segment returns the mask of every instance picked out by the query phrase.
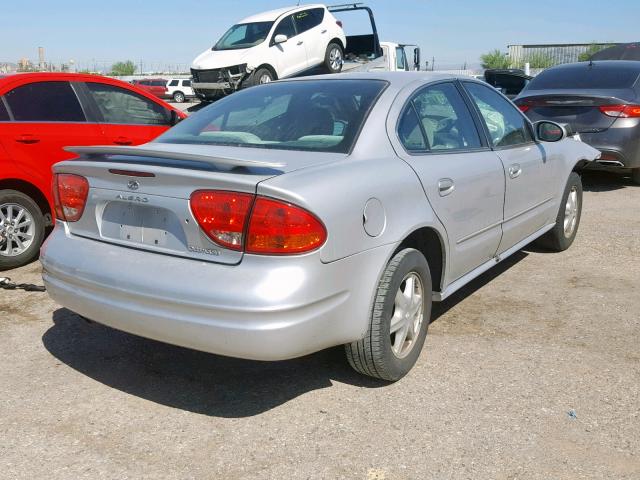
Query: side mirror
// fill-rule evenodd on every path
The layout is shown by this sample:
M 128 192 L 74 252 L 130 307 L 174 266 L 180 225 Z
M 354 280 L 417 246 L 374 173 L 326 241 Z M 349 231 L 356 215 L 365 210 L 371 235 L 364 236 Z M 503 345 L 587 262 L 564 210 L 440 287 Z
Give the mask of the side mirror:
M 279 44 L 287 42 L 288 38 L 286 35 L 282 34 L 279 34 L 274 37 L 274 44 Z
M 414 54 L 414 62 L 413 60 L 414 66 L 414 70 L 419 72 L 420 68 L 421 60 L 421 55 L 420 48 L 416 47 L 413 52 Z
M 543 121 L 535 122 L 534 126 L 536 134 L 537 139 L 544 142 L 556 142 L 561 140 L 565 138 L 567 134 L 564 128 L 560 125 L 554 122 L 548 121 Z
M 169 117 L 169 125 L 174 126 L 179 123 L 182 119 L 177 113 L 175 110 L 170 110 Z

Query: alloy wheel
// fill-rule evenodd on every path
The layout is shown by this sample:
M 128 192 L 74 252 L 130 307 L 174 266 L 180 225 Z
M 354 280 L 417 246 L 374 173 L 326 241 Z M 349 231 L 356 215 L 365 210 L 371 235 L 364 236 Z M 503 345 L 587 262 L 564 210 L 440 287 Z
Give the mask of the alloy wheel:
M 410 272 L 405 277 L 401 283 L 395 297 L 394 308 L 390 324 L 391 347 L 394 355 L 398 358 L 405 358 L 413 348 L 421 330 L 424 314 L 424 289 L 420 278 L 415 272 Z
M 565 207 L 564 224 L 564 234 L 566 238 L 570 238 L 574 232 L 577 222 L 579 204 L 577 188 L 573 186 L 570 191 L 568 195 L 567 200 Z
M 33 217 L 29 211 L 21 205 L 12 203 L 0 204 L 0 255 L 10 257 L 20 255 L 32 245 L 35 233 L 35 226 Z

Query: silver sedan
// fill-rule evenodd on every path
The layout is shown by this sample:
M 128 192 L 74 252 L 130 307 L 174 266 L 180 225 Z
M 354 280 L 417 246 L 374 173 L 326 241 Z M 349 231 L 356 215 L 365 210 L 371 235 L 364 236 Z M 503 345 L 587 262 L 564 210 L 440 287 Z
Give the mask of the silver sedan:
M 561 125 L 544 121 L 532 124 L 504 95 L 474 79 L 416 72 L 324 76 L 278 82 L 241 91 L 198 112 L 151 143 L 138 147 L 75 147 L 80 158 L 55 165 L 56 226 L 42 250 L 43 277 L 49 293 L 58 303 L 94 321 L 149 338 L 218 354 L 261 360 L 288 359 L 344 343 L 348 361 L 360 373 L 392 381 L 403 377 L 416 362 L 424 343 L 433 301 L 442 301 L 465 284 L 532 241 L 558 252 L 572 245 L 580 220 L 582 189 L 578 169 L 598 156 L 598 151 L 569 137 Z

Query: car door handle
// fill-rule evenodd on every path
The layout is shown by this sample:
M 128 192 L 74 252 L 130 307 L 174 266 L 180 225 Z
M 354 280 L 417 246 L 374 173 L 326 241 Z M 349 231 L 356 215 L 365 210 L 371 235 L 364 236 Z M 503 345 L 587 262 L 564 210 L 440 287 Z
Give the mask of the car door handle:
M 522 172 L 522 167 L 518 164 L 513 164 L 508 168 L 509 177 L 512 179 L 519 177 Z
M 324 34 L 328 31 L 325 29 L 321 31 L 321 34 Z
M 448 195 L 452 193 L 455 189 L 455 185 L 453 180 L 449 178 L 443 178 L 438 181 L 438 185 L 439 195 L 443 197 Z
M 15 138 L 15 141 L 20 143 L 27 144 L 33 144 L 37 143 L 41 140 L 40 139 L 31 134 L 22 134 Z
M 297 44 L 298 46 L 303 44 L 303 41 L 298 41 Z
M 115 139 L 113 143 L 119 145 L 130 145 L 134 142 L 132 140 L 126 137 L 120 136 Z

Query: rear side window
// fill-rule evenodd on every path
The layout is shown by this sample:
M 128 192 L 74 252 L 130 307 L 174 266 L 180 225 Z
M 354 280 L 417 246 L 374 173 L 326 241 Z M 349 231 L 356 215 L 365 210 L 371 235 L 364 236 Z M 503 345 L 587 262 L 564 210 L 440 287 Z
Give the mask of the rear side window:
M 88 82 L 86 84 L 103 118 L 104 123 L 117 124 L 158 125 L 168 125 L 170 122 L 169 112 L 162 106 L 134 92 L 115 86 L 100 83 Z
M 169 86 L 178 86 L 179 82 L 178 80 L 171 80 L 169 84 Z
M 3 101 L 2 102 L 2 98 L 0 98 L 0 121 L 9 121 L 10 119 L 9 115 Z
M 478 108 L 485 123 L 493 144 L 495 147 L 504 147 L 515 146 L 531 142 L 533 139 L 526 120 L 520 113 L 516 107 L 492 89 L 480 84 L 464 82 L 464 84 Z
M 23 85 L 12 90 L 4 96 L 13 114 L 15 121 L 65 122 L 85 122 L 86 119 L 79 101 L 69 82 L 40 82 Z
M 323 20 L 324 16 L 324 8 L 313 8 L 315 9 L 304 10 L 300 12 L 295 13 L 294 16 L 299 33 L 309 30 L 321 24 Z
M 408 110 L 415 109 L 419 129 L 411 129 L 412 113 L 407 113 L 408 117 L 402 119 L 399 128 L 400 137 L 407 150 L 419 150 L 425 148 L 418 148 L 418 134 L 420 130 L 424 136 L 423 141 L 426 148 L 432 151 L 470 149 L 478 148 L 482 146 L 480 138 L 471 114 L 457 88 L 452 83 L 443 83 L 423 88 L 414 95 Z
M 166 81 L 160 80 L 156 80 L 158 81 L 152 81 L 151 84 L 153 86 L 166 86 Z
M 579 64 L 575 66 L 555 68 L 549 69 L 542 72 L 531 80 L 528 86 L 527 90 L 557 89 L 617 89 L 632 88 L 638 79 L 639 74 L 638 70 L 617 66 L 606 65 L 594 62 L 593 66 L 589 68 L 588 64 Z
M 425 141 L 419 122 L 416 112 L 412 105 L 409 105 L 403 114 L 399 123 L 398 132 L 401 142 L 408 151 L 423 151 L 427 149 Z
M 191 85 L 191 80 L 184 80 L 182 83 L 182 85 L 186 87 L 190 87 Z

